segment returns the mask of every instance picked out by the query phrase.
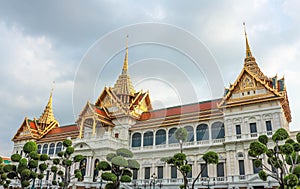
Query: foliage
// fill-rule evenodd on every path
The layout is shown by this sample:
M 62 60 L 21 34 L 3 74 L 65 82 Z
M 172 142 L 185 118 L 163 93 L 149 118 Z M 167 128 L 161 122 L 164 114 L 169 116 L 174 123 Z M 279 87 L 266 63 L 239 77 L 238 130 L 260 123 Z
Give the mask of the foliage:
M 118 156 L 129 158 L 132 158 L 133 157 L 133 153 L 129 150 L 125 148 L 119 148 L 121 149 L 117 149 L 116 154 Z
M 161 161 L 165 162 L 168 164 L 175 166 L 177 169 L 182 175 L 184 179 L 184 183 L 180 188 L 186 189 L 188 186 L 187 174 L 192 170 L 192 168 L 188 163 L 188 162 L 186 158 L 186 154 L 182 153 L 177 153 L 173 155 L 175 156 L 161 158 Z M 210 152 L 206 152 L 203 156 L 203 160 L 205 161 L 207 167 L 208 164 L 217 164 L 219 159 L 218 154 L 212 151 L 208 151 Z M 196 178 L 194 180 L 192 184 L 192 189 L 194 189 L 194 186 L 196 181 L 200 176 L 203 170 L 201 170 L 198 174 Z
M 3 168 L 4 166 L 5 165 L 1 163 L 3 163 L 3 160 L 0 156 L 0 185 L 1 185 L 5 188 L 7 188 L 9 186 L 10 182 L 10 180 L 8 180 L 8 174 L 4 172 Z
M 29 152 L 37 151 L 38 148 L 36 143 L 34 141 L 30 141 L 26 143 L 23 147 L 23 151 L 27 154 L 31 153 Z
M 74 148 L 72 145 L 72 141 L 68 139 L 67 139 L 63 141 L 63 146 L 65 147 L 65 151 L 61 151 L 57 154 L 59 158 L 56 158 L 52 160 L 53 164 L 51 168 L 52 173 L 57 173 L 57 174 L 60 179 L 59 184 L 56 180 L 52 181 L 54 182 L 56 186 L 57 184 L 61 187 L 65 189 L 68 188 L 69 184 L 71 180 L 71 174 L 70 169 L 71 167 L 74 163 L 82 161 L 85 157 L 81 155 L 72 156 L 74 152 Z M 80 179 L 83 177 L 82 176 L 81 172 L 77 169 L 76 169 L 73 176 L 76 178 Z
M 3 166 L 3 171 L 5 175 L 7 176 L 2 178 L 11 179 L 15 179 L 19 181 L 20 181 L 22 189 L 28 187 L 33 180 L 37 178 L 42 179 L 40 178 L 42 177 L 38 175 L 44 175 L 44 171 L 46 170 L 48 166 L 45 162 L 45 161 L 49 159 L 48 155 L 44 154 L 41 154 L 41 155 L 37 153 L 37 144 L 33 141 L 28 141 L 23 147 L 23 151 L 25 154 L 23 157 L 19 154 L 12 154 L 11 156 L 11 160 L 16 163 L 13 164 L 15 165 L 7 165 Z M 7 180 L 6 185 L 8 186 L 11 182 Z M 39 168 L 38 170 L 36 169 Z
M 271 143 L 265 135 L 260 136 L 257 141 L 251 142 L 248 152 L 249 156 L 255 158 L 254 165 L 261 168 L 258 174 L 262 180 L 266 181 L 269 176 L 277 180 L 279 184 L 281 189 L 297 186 L 299 184 L 300 174 L 300 159 L 299 155 L 300 145 L 300 133 L 298 133 L 296 137 L 296 141 L 290 138 L 288 133 L 284 128 L 280 128 L 273 134 Z M 267 160 L 267 164 L 260 160 L 265 153 Z M 275 146 L 272 148 L 267 149 L 270 146 Z
M 288 133 L 285 129 L 281 128 L 280 128 L 273 134 L 272 139 L 275 143 L 276 142 L 284 140 L 288 138 L 289 137 Z
M 133 170 L 135 169 L 139 169 L 140 165 L 136 160 L 132 159 L 133 157 L 133 153 L 129 150 L 124 148 L 116 149 L 116 153 L 110 153 L 106 155 L 106 157 L 107 161 L 100 161 L 98 165 L 97 164 L 97 169 L 102 171 L 101 178 L 104 180 L 108 181 L 108 182 L 105 187 L 106 189 L 110 188 L 117 189 L 120 187 L 120 183 L 123 182 L 131 182 L 132 173 L 129 169 Z
M 177 128 L 175 132 L 174 135 L 175 133 L 175 138 L 176 138 L 180 145 L 180 150 L 181 154 L 183 152 L 182 149 L 183 141 L 184 143 L 187 139 L 187 135 L 188 135 L 186 128 L 178 128 L 178 130 Z

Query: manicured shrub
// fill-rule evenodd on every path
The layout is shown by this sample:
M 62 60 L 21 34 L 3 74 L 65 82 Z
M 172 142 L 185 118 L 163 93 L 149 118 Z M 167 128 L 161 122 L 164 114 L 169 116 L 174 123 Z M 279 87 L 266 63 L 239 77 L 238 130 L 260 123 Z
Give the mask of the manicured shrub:
M 30 141 L 26 143 L 25 144 L 23 147 L 23 151 L 27 154 L 33 151 L 37 151 L 38 147 L 37 149 L 37 144 L 35 142 L 31 141 Z

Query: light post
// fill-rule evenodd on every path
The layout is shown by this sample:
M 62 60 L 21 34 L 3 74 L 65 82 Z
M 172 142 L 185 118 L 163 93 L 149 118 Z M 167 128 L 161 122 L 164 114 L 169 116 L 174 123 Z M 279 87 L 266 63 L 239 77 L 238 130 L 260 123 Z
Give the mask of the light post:
M 154 173 L 151 175 L 151 178 L 152 178 L 153 189 L 155 189 L 156 180 L 155 179 L 157 178 L 155 173 Z M 150 189 L 151 189 L 151 185 L 150 185 Z M 150 183 L 151 184 L 151 183 Z
M 145 188 L 143 189 L 146 189 L 147 185 L 146 180 L 142 186 Z
M 159 188 L 161 189 L 163 185 L 162 182 L 162 181 L 161 179 L 158 183 Z
M 138 184 L 135 180 L 133 183 L 133 189 L 137 189 L 135 188 L 138 187 Z
M 210 189 L 210 187 L 215 185 L 215 183 L 210 184 L 210 178 L 208 175 L 207 179 L 207 183 L 206 185 L 204 180 L 202 184 L 203 186 L 207 186 L 208 188 L 209 189 Z
M 102 189 L 102 183 L 103 185 L 102 176 L 100 179 L 100 189 Z

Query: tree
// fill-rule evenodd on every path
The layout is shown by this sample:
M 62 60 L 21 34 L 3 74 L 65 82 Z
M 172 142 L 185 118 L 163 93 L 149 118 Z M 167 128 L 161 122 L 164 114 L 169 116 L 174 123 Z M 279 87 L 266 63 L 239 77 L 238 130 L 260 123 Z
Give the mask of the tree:
M 188 135 L 186 128 L 178 128 L 177 130 L 176 128 L 175 134 L 175 138 L 176 138 L 180 145 L 180 152 L 182 153 L 183 150 L 182 149 L 183 141 L 184 143 L 187 139 L 187 135 Z
M 207 167 L 210 164 L 218 164 L 219 160 L 219 157 L 217 153 L 212 151 L 210 151 L 206 152 L 203 156 L 203 160 L 205 161 L 205 167 L 200 171 L 195 179 L 192 184 L 192 189 L 194 189 L 194 186 L 196 182 L 199 178 L 202 173 Z
M 7 178 L 7 173 L 5 173 L 3 169 L 4 165 L 3 160 L 0 156 L 0 186 L 1 184 L 4 188 L 8 188 L 9 185 L 11 181 Z
M 284 129 L 280 127 L 272 136 L 272 142 L 268 142 L 268 136 L 264 135 L 259 136 L 258 140 L 250 143 L 250 147 L 248 152 L 250 156 L 254 158 L 254 165 L 261 169 L 258 173 L 260 179 L 266 181 L 267 177 L 271 177 L 278 181 L 280 189 L 284 189 L 285 186 L 293 188 L 299 184 L 300 172 L 300 159 L 299 155 L 300 147 L 300 131 L 296 137 L 296 141 L 290 138 L 288 132 Z M 263 155 L 266 155 L 267 159 L 267 163 L 264 163 L 262 160 Z M 267 148 L 270 146 L 275 146 L 272 148 Z
M 120 183 L 123 182 L 131 182 L 132 173 L 131 173 L 130 169 L 133 170 L 137 170 L 140 168 L 140 164 L 135 160 L 131 158 L 133 158 L 133 153 L 129 150 L 125 148 L 121 148 L 116 150 L 116 153 L 108 153 L 106 157 L 107 161 L 100 161 L 97 167 L 98 170 L 102 170 L 101 178 L 106 181 L 110 181 L 106 184 L 105 188 L 110 189 L 117 189 L 120 187 Z
M 15 179 L 20 181 L 21 185 L 22 188 L 26 188 L 30 185 L 31 181 L 35 181 L 36 177 L 40 180 L 42 180 L 44 176 L 44 172 L 47 168 L 49 166 L 45 163 L 49 158 L 50 157 L 46 154 L 38 154 L 37 151 L 37 144 L 33 141 L 28 141 L 23 147 L 23 151 L 25 154 L 24 158 L 19 154 L 18 153 L 11 155 L 11 159 L 14 164 L 9 164 L 4 166 L 3 169 L 4 173 L 7 174 L 7 178 L 10 179 Z
M 72 155 L 74 152 L 74 148 L 72 145 L 72 141 L 68 139 L 67 139 L 63 141 L 63 145 L 66 149 L 63 151 L 58 152 L 58 158 L 53 159 L 53 164 L 51 168 L 51 171 L 55 174 L 57 174 L 60 178 L 60 182 L 58 183 L 61 188 L 67 189 L 69 184 L 70 184 L 71 178 L 71 168 L 74 163 L 79 162 L 85 158 L 81 155 L 77 155 L 73 157 Z M 79 169 L 74 170 L 74 177 L 79 179 L 83 176 L 82 175 Z M 56 179 L 52 181 L 53 186 L 54 185 L 58 185 Z
M 186 159 L 186 154 L 182 153 L 177 153 L 172 157 L 166 158 L 162 158 L 161 161 L 163 161 L 167 163 L 168 164 L 175 166 L 179 172 L 183 175 L 184 180 L 184 184 L 180 187 L 185 189 L 189 188 L 188 183 L 187 175 L 192 169 L 187 160 Z M 203 160 L 205 161 L 205 165 L 206 167 L 200 171 L 195 179 L 192 184 L 191 188 L 194 189 L 195 184 L 196 182 L 199 178 L 203 171 L 207 166 L 209 164 L 217 164 L 219 159 L 217 153 L 212 151 L 207 151 L 203 156 Z

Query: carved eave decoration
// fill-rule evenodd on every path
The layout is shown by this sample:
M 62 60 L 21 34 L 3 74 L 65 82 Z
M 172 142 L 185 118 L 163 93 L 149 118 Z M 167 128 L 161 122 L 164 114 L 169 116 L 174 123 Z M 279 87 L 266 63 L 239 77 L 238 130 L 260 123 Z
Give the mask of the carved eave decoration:
M 223 108 L 243 105 L 268 101 L 275 100 L 279 100 L 284 112 L 288 122 L 291 122 L 291 114 L 286 90 L 279 91 L 278 88 L 274 88 L 270 85 L 271 79 L 264 77 L 259 77 L 251 72 L 247 67 L 244 67 L 234 84 L 231 84 L 229 89 L 226 89 L 226 93 L 223 98 L 221 102 L 218 104 L 219 108 Z M 262 89 L 263 87 L 268 92 L 261 94 L 254 94 L 249 96 L 245 96 L 238 98 L 231 98 L 233 94 L 251 91 L 255 91 L 257 89 Z M 252 83 L 252 87 L 250 82 L 249 84 L 250 86 L 243 88 L 241 88 L 243 80 L 244 81 L 248 79 Z M 263 80 L 259 78 L 264 78 Z
M 132 116 L 136 119 L 139 119 L 141 115 L 143 112 L 147 112 L 151 110 L 152 110 L 152 106 L 150 98 L 149 93 L 148 91 L 144 93 L 142 90 L 135 94 L 134 99 L 130 105 L 129 107 L 131 116 Z
M 103 108 L 97 107 L 89 102 L 87 102 L 85 106 L 79 115 L 79 117 L 76 122 L 78 125 L 80 122 L 80 121 L 86 118 L 90 118 L 97 119 L 95 120 L 102 122 L 104 126 L 106 125 L 110 126 L 114 126 L 114 125 L 111 121 L 111 117 L 110 119 L 109 115 Z
M 25 118 L 21 125 L 17 131 L 17 132 L 14 136 L 12 140 L 12 141 L 25 140 L 38 139 L 39 137 L 39 136 L 36 129 L 30 127 L 30 126 L 29 122 L 34 122 L 31 124 L 35 126 L 35 122 L 33 121 L 29 121 L 28 119 L 26 116 Z
M 246 102 L 250 100 L 254 102 L 253 100 L 257 99 L 262 100 L 263 98 L 267 98 L 274 97 L 283 98 L 283 95 L 275 89 L 270 87 L 267 82 L 266 80 L 262 80 L 255 75 L 245 67 L 244 67 L 234 84 L 232 84 L 223 98 L 219 105 L 220 108 L 226 107 L 230 105 L 241 105 L 242 102 Z M 231 99 L 231 98 L 234 93 L 241 92 L 245 92 L 257 89 L 257 88 L 262 87 L 264 87 L 270 93 L 252 95 L 239 98 Z M 256 83 L 248 84 L 251 86 L 245 86 L 245 88 L 241 88 L 242 83 L 242 79 L 246 80 L 249 78 L 251 82 L 255 81 Z
M 105 87 L 95 104 L 96 107 L 105 111 L 108 116 L 110 119 L 114 119 L 118 117 L 129 116 L 135 119 L 139 119 L 139 118 L 143 112 L 146 112 L 153 109 L 152 108 L 148 90 L 147 92 L 140 91 L 134 94 L 131 98 L 130 104 L 124 104 L 115 93 L 113 89 L 109 87 Z

